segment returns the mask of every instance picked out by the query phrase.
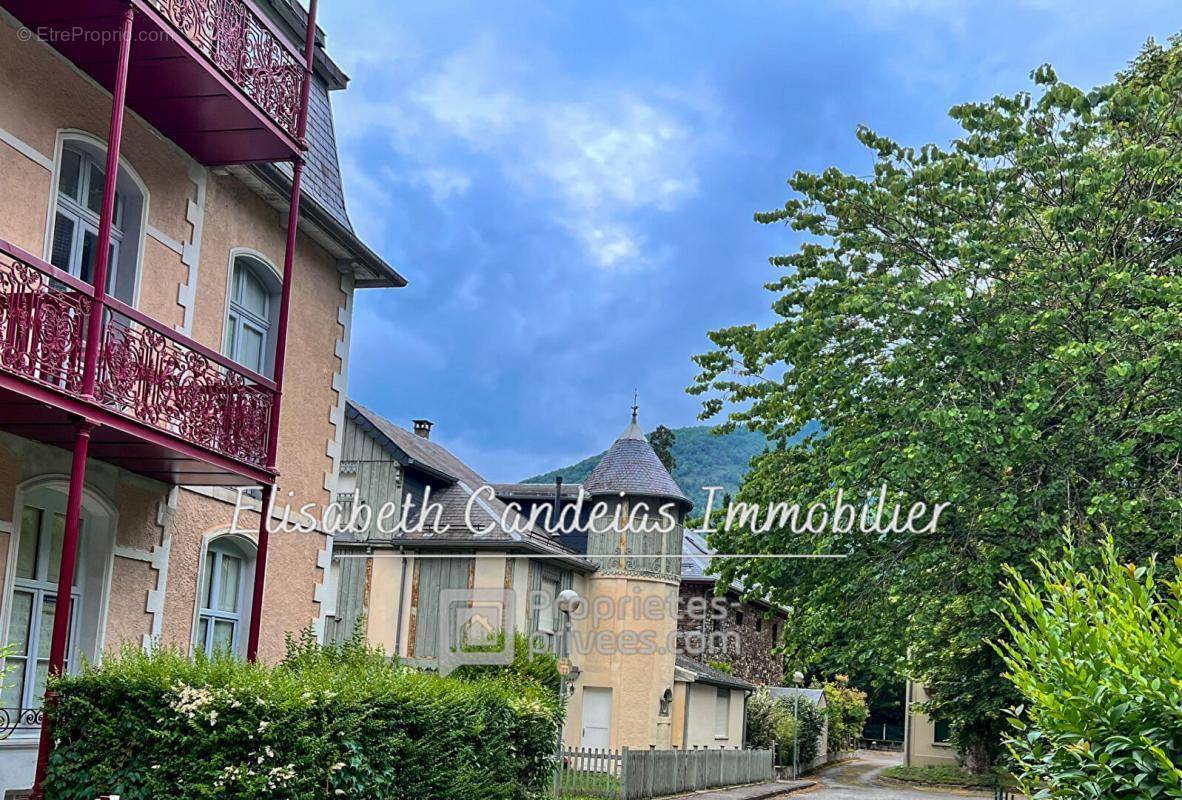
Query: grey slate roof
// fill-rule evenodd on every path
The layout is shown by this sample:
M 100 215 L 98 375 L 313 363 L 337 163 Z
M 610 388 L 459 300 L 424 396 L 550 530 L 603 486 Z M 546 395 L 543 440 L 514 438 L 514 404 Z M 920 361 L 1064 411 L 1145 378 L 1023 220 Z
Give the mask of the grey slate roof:
M 685 530 L 683 534 L 683 550 L 682 569 L 681 573 L 683 580 L 692 580 L 715 581 L 717 576 L 706 571 L 710 558 L 715 552 L 707 543 L 704 537 L 696 532 Z M 733 586 L 742 592 L 742 584 L 737 582 Z
M 793 698 L 799 696 L 801 700 L 805 700 L 821 708 L 826 707 L 827 703 L 822 689 L 787 687 L 769 687 L 769 692 L 774 698 L 791 700 Z
M 685 655 L 679 654 L 676 658 L 676 667 L 690 673 L 696 682 L 727 688 L 753 691 L 757 688 L 754 684 L 701 663 Z
M 432 488 L 430 502 L 441 506 L 440 524 L 447 530 L 433 531 L 435 516 L 430 516 L 423 532 L 400 533 L 392 539 L 394 544 L 404 544 L 411 540 L 417 547 L 427 542 L 452 545 L 499 545 L 503 547 L 518 547 L 535 552 L 564 556 L 590 571 L 594 566 L 544 532 L 530 527 L 526 518 L 508 508 L 500 499 L 488 497 L 487 490 L 473 503 L 470 520 L 467 512 L 472 494 L 488 483 L 478 473 L 441 445 L 393 423 L 369 409 L 350 400 L 345 411 L 353 419 L 367 423 L 373 430 L 372 436 L 409 469 L 419 469 L 445 485 Z M 510 523 L 525 530 L 524 534 L 505 530 L 499 523 L 505 514 Z M 368 545 L 380 544 L 375 540 L 367 540 Z M 486 533 L 482 531 L 492 523 L 492 528 Z
M 690 509 L 693 505 L 662 464 L 640 428 L 634 411 L 632 422 L 602 458 L 583 484 L 583 489 L 592 496 L 622 493 L 675 500 Z
M 555 485 L 551 483 L 538 484 L 518 483 L 500 483 L 492 485 L 498 496 L 505 500 L 548 500 L 553 498 L 555 494 Z M 561 489 L 561 497 L 566 498 L 577 499 L 581 485 L 563 483 Z
M 313 83 L 310 95 L 306 137 L 308 147 L 302 185 L 303 193 L 319 205 L 344 228 L 352 233 L 353 229 L 347 213 L 339 164 L 331 103 L 327 87 L 321 80 L 317 79 Z M 289 182 L 292 176 L 292 165 L 281 161 L 277 166 Z
M 307 202 L 301 210 L 300 229 L 307 225 L 310 234 L 335 257 L 352 263 L 357 288 L 374 287 L 405 286 L 406 280 L 356 235 L 348 217 L 341 177 L 330 92 L 345 88 L 349 79 L 327 54 L 325 33 L 318 27 L 314 63 L 314 79 L 311 84 L 306 135 L 307 145 L 301 195 Z M 285 162 L 230 166 L 230 172 L 239 176 L 249 187 L 282 212 L 287 210 L 292 174 L 292 164 Z M 262 10 L 281 31 L 286 33 L 299 51 L 303 50 L 308 14 L 297 0 L 269 0 L 260 5 Z
M 716 583 L 718 576 L 706 570 L 711 558 L 717 552 L 707 544 L 705 536 L 695 531 L 683 530 L 683 554 L 681 575 L 683 582 Z M 730 584 L 729 589 L 741 595 L 747 593 L 747 587 L 743 582 L 736 580 Z M 769 602 L 752 597 L 748 602 L 773 606 Z M 777 608 L 782 611 L 787 609 Z

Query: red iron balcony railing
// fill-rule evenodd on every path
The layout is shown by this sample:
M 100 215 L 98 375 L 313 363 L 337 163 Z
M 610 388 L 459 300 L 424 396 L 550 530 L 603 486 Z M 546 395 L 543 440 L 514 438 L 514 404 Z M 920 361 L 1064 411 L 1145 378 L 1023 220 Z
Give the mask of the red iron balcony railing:
M 273 27 L 269 20 L 244 0 L 148 0 L 176 30 L 182 34 L 292 138 L 297 140 L 297 121 L 304 75 L 303 60 L 297 49 Z
M 174 331 L 115 298 L 104 298 L 102 337 L 98 351 L 96 398 L 85 398 L 81 393 L 86 347 L 86 320 L 95 301 L 93 287 L 0 239 L 0 370 L 67 398 L 86 403 L 258 470 L 265 470 L 270 419 L 277 389 L 271 380 Z
M 304 146 L 300 139 L 299 118 L 310 70 L 294 40 L 251 0 L 0 0 L 0 6 L 15 16 L 28 31 L 50 45 L 106 89 L 114 93 L 123 36 L 122 21 L 129 4 L 134 13 L 129 41 L 126 105 L 204 165 L 216 165 L 282 161 L 298 158 Z M 303 41 L 307 31 L 298 31 L 295 39 Z

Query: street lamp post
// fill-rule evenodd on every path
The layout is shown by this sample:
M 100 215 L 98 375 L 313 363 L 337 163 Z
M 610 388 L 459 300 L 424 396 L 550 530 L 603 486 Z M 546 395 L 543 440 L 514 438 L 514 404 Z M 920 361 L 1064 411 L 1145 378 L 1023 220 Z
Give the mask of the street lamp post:
M 568 690 L 568 676 L 573 682 L 575 675 L 570 661 L 569 640 L 571 613 L 581 606 L 583 598 L 572 589 L 566 589 L 559 593 L 556 602 L 561 613 L 561 629 L 558 642 L 558 669 L 560 678 L 559 687 L 559 706 L 563 721 L 558 727 L 555 749 L 556 761 L 554 777 L 554 789 L 556 796 L 559 791 L 563 767 L 562 754 L 563 732 L 566 718 L 565 709 Z
M 793 737 L 793 780 L 797 780 L 799 776 L 799 707 L 800 695 L 804 681 L 804 676 L 802 672 L 796 671 L 793 675 L 793 681 L 796 687 L 796 691 L 794 694 L 794 714 Z

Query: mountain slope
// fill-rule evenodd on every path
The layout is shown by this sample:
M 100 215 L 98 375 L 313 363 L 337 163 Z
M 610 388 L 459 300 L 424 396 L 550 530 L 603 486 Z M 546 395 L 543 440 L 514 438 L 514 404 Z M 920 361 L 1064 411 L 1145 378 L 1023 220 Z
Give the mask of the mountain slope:
M 695 426 L 673 429 L 676 437 L 672 450 L 677 465 L 672 474 L 674 478 L 695 504 L 695 513 L 702 513 L 707 495 L 703 486 L 721 486 L 732 495 L 736 492 L 749 466 L 751 458 L 764 451 L 767 445 L 765 437 L 761 433 L 740 429 L 725 435 L 713 435 L 709 426 Z M 524 479 L 524 483 L 552 483 L 556 476 L 562 476 L 566 483 L 580 483 L 588 476 L 603 455 L 601 453 L 582 460 L 576 464 Z M 794 438 L 794 442 L 812 430 L 811 426 Z M 719 495 L 715 506 L 722 501 Z

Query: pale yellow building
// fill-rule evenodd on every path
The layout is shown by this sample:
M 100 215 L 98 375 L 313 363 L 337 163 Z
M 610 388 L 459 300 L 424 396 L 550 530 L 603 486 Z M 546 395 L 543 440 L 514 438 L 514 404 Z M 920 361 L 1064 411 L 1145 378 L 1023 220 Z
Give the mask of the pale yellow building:
M 930 699 L 926 689 L 920 684 L 914 681 L 908 681 L 906 688 L 906 710 L 904 736 L 904 761 L 907 766 L 957 766 L 959 762 L 956 747 L 950 742 L 950 726 L 946 721 L 934 720 L 928 715 L 916 709 L 917 704 L 921 704 Z
M 635 418 L 582 485 L 491 484 L 431 438 L 432 423 L 421 419 L 405 429 L 356 404 L 349 403 L 340 488 L 357 505 L 407 504 L 405 517 L 415 530 L 382 531 L 375 524 L 336 540 L 330 578 L 337 599 L 326 627 L 332 637 L 344 640 L 363 619 L 365 638 L 417 667 L 446 669 L 453 656 L 447 644 L 458 628 L 453 600 L 471 591 L 473 600 L 459 605 L 463 615 L 479 609 L 482 636 L 523 633 L 535 644 L 559 650 L 565 618 L 554 601 L 563 590 L 574 589 L 584 602 L 571 617 L 567 644 L 572 670 L 563 738 L 566 746 L 589 748 L 742 748 L 747 697 L 755 686 L 678 655 L 677 631 L 683 515 L 692 506 L 651 449 Z M 627 525 L 664 506 L 677 523 L 664 531 L 630 532 Z M 578 532 L 570 536 L 552 536 L 539 521 L 542 512 L 564 514 Z M 594 520 L 588 509 L 601 502 L 608 513 Z M 509 598 L 497 608 L 497 592 Z

